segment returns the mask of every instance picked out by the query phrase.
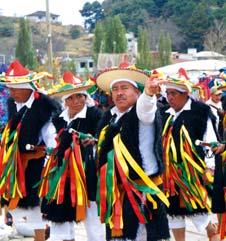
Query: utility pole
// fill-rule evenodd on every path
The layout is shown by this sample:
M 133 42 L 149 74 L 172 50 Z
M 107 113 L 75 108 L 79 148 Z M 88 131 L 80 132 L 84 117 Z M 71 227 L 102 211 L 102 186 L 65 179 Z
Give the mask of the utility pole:
M 49 4 L 49 0 L 46 0 L 46 15 L 47 31 L 47 43 L 48 47 L 47 45 L 48 52 L 47 50 L 48 62 L 48 72 L 51 74 L 53 74 L 53 62 L 52 45 L 52 39 L 51 26 L 50 19 Z

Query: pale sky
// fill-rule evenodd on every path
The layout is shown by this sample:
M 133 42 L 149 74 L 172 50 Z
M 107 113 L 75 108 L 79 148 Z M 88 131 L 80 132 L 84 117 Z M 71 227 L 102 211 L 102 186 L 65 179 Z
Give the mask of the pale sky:
M 95 0 L 49 0 L 49 7 L 50 13 L 56 14 L 60 15 L 60 19 L 64 25 L 69 24 L 73 24 L 82 25 L 84 21 L 79 12 L 82 8 L 84 4 L 84 3 L 89 2 L 91 3 Z M 44 11 L 46 10 L 46 0 L 0 0 L 0 15 L 7 16 L 17 16 L 19 17 L 30 14 L 34 12 L 39 10 Z M 103 2 L 103 0 L 98 0 L 99 2 Z

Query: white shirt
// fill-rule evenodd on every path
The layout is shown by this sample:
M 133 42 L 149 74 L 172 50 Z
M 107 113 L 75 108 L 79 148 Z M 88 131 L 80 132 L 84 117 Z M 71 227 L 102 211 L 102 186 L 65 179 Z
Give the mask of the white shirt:
M 83 109 L 72 118 L 69 117 L 69 109 L 67 108 L 61 113 L 59 117 L 62 117 L 67 123 L 68 124 L 72 121 L 78 118 L 86 118 L 87 108 L 87 107 L 88 106 L 84 105 Z
M 154 138 L 155 134 L 154 121 L 156 109 L 156 104 L 157 102 L 156 97 L 150 97 L 144 94 L 141 94 L 138 99 L 137 102 L 137 106 L 136 110 L 139 120 L 139 148 L 143 162 L 143 166 L 142 167 L 147 175 L 151 175 L 154 174 L 158 172 L 158 167 L 157 160 L 154 153 Z M 111 109 L 111 114 L 117 114 L 116 121 L 122 116 L 126 113 L 131 110 L 132 107 L 130 108 L 125 112 L 119 112 L 116 106 Z M 148 120 L 152 123 L 146 123 L 141 120 L 144 116 L 148 117 Z M 149 105 L 150 103 L 149 108 L 145 108 L 145 107 L 142 102 L 147 102 L 148 99 Z
M 43 140 L 46 146 L 50 148 L 54 148 L 56 145 L 57 144 L 55 140 L 56 134 L 56 130 L 54 126 L 51 121 L 48 121 L 42 128 L 40 133 L 39 136 L 39 144 Z M 31 95 L 29 98 L 26 102 L 22 103 L 19 103 L 15 101 L 17 112 L 23 107 L 25 106 L 30 109 L 35 99 L 34 97 L 34 93 L 33 91 Z M 26 143 L 29 144 L 31 143 Z
M 223 109 L 222 104 L 222 102 L 220 101 L 217 103 L 213 102 L 211 98 L 210 99 L 206 101 L 206 104 L 210 106 L 212 112 L 216 118 L 216 127 L 218 130 L 219 123 L 219 119 L 218 110 L 222 110 Z M 214 108 L 215 107 L 217 108 Z
M 208 142 L 217 142 L 217 139 L 213 126 L 212 122 L 209 117 L 207 121 L 207 127 L 203 137 L 203 140 L 201 141 Z M 191 110 L 191 104 L 192 102 L 190 98 L 189 98 L 187 102 L 186 102 L 184 106 L 179 112 L 175 112 L 175 110 L 171 107 L 165 111 L 173 116 L 173 120 L 175 121 L 181 113 L 185 110 Z M 215 158 L 214 156 L 210 158 L 205 157 L 205 162 L 208 168 L 214 169 L 215 167 Z M 209 147 L 205 147 L 205 151 L 206 150 L 212 153 Z

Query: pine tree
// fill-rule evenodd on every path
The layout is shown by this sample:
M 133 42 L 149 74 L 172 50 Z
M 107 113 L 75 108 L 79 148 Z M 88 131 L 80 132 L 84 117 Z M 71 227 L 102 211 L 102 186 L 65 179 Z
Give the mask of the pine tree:
M 25 66 L 33 70 L 37 68 L 38 62 L 36 58 L 34 49 L 32 43 L 31 32 L 28 21 L 26 19 L 22 18 L 20 20 L 19 27 L 19 31 L 16 48 L 16 58 Z
M 127 48 L 126 31 L 124 25 L 123 25 L 119 16 L 115 16 L 113 20 L 114 29 L 113 31 L 115 43 L 116 43 L 114 47 L 115 48 L 114 51 L 116 53 L 122 53 L 126 52 Z
M 126 32 L 125 28 L 120 19 L 119 16 L 116 16 L 112 18 L 107 18 L 105 22 L 103 23 L 104 29 L 104 43 L 103 52 L 108 53 L 122 53 L 126 52 L 127 44 L 126 36 Z
M 98 54 L 102 52 L 103 48 L 104 40 L 104 33 L 102 24 L 100 22 L 98 23 L 97 23 L 94 31 L 94 35 L 93 48 L 93 55 L 95 63 L 97 63 L 98 55 Z
M 171 39 L 168 33 L 167 37 L 164 33 L 161 33 L 160 35 L 158 48 L 159 52 L 159 65 L 162 66 L 169 65 L 171 62 L 171 54 L 172 48 Z
M 139 28 L 138 35 L 138 56 L 136 59 L 136 66 L 141 69 L 151 69 L 151 63 L 152 65 L 150 50 L 148 39 L 147 29 L 145 29 Z

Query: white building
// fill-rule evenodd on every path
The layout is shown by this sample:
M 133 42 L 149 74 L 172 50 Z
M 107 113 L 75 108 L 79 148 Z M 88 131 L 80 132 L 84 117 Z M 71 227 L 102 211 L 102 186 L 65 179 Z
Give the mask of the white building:
M 197 49 L 195 48 L 189 48 L 187 51 L 187 53 L 178 53 L 178 59 L 181 60 L 187 60 L 185 61 L 194 60 L 210 60 L 212 59 L 219 60 L 223 61 L 226 60 L 226 57 L 223 55 L 222 54 L 211 51 L 203 51 L 197 52 Z
M 46 22 L 46 11 L 37 11 L 28 15 L 26 15 L 27 19 L 37 22 Z M 59 18 L 60 15 L 50 13 L 50 19 L 51 23 L 60 23 Z
M 94 61 L 92 57 L 93 56 L 85 56 L 81 57 L 73 57 L 73 61 L 74 59 L 77 74 L 80 75 L 86 74 L 87 70 L 90 74 L 91 73 L 94 71 Z

